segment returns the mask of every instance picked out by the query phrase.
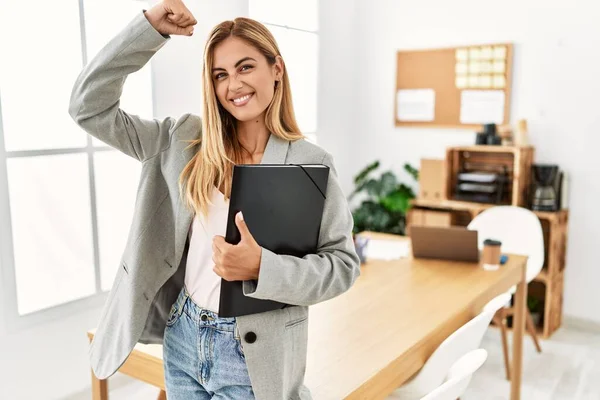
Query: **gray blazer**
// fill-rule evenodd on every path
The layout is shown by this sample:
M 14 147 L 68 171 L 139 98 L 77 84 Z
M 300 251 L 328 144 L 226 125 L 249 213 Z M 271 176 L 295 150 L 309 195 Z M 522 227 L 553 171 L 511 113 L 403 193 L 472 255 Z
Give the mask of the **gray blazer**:
M 103 379 L 113 375 L 127 358 L 136 343 L 162 343 L 167 317 L 183 284 L 189 243 L 188 233 L 194 212 L 184 206 L 179 196 L 177 180 L 182 170 L 197 149 L 183 150 L 189 144 L 182 140 L 197 138 L 201 133 L 201 118 L 192 114 L 185 114 L 177 119 L 168 117 L 163 120 L 147 120 L 119 109 L 119 100 L 126 76 L 142 68 L 171 37 L 157 32 L 141 12 L 85 66 L 74 84 L 68 111 L 76 123 L 88 133 L 142 163 L 142 168 L 133 219 L 118 271 L 99 321 L 94 339 L 89 348 L 92 369 L 97 377 Z M 279 310 L 239 317 L 237 321 L 251 381 L 257 399 L 310 399 L 310 392 L 303 384 L 307 357 L 308 306 L 330 299 L 348 290 L 360 274 L 360 267 L 351 236 L 353 220 L 344 195 L 339 185 L 331 155 L 318 146 L 304 140 L 288 142 L 271 134 L 261 163 L 322 163 L 331 168 L 317 252 L 302 258 L 282 255 L 263 249 L 258 280 L 245 281 L 243 285 L 245 296 L 261 299 L 270 299 L 294 305 Z M 244 339 L 249 332 L 255 333 L 256 339 L 250 343 Z

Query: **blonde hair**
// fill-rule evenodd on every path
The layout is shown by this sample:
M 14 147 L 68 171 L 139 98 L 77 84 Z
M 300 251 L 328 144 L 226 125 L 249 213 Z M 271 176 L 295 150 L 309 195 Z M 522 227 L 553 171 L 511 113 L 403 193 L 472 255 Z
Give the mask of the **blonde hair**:
M 226 199 L 230 198 L 233 169 L 234 165 L 242 162 L 242 150 L 237 138 L 236 119 L 222 107 L 216 96 L 213 84 L 212 73 L 215 47 L 231 36 L 244 40 L 265 56 L 269 65 L 273 65 L 280 54 L 276 41 L 270 31 L 262 24 L 252 19 L 240 17 L 230 21 L 225 21 L 214 27 L 208 38 L 204 51 L 204 62 L 202 74 L 204 100 L 203 105 L 202 132 L 198 139 L 191 140 L 187 148 L 199 145 L 199 149 L 184 168 L 179 178 L 179 188 L 181 197 L 186 205 L 197 213 L 207 215 L 211 194 L 215 187 L 224 187 L 224 194 Z M 290 85 L 285 67 L 280 81 L 276 84 L 274 96 L 265 113 L 265 125 L 270 133 L 285 140 L 292 141 L 304 138 L 297 125 L 293 108 Z

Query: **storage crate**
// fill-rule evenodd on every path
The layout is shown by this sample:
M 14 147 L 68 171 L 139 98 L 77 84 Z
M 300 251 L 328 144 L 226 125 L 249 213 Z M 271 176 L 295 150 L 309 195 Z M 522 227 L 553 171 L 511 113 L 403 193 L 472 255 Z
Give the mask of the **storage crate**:
M 477 146 L 449 147 L 446 152 L 446 198 L 450 200 L 457 200 L 456 190 L 458 182 L 458 174 L 465 172 L 481 172 L 506 173 L 506 179 L 503 196 L 496 205 L 511 205 L 526 206 L 528 201 L 528 195 L 531 179 L 531 170 L 534 154 L 534 148 L 529 146 L 525 147 L 482 145 Z

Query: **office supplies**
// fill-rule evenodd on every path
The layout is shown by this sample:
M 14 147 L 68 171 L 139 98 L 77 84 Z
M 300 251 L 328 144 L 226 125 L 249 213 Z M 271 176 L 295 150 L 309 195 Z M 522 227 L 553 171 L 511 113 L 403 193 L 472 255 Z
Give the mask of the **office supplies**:
M 432 200 L 442 200 L 445 196 L 446 190 L 445 186 L 446 182 L 445 176 L 446 172 L 445 160 L 441 159 L 420 159 L 419 182 L 419 197 L 423 199 Z
M 401 242 L 389 240 L 370 239 L 366 248 L 366 256 L 367 260 L 375 259 L 384 260 L 392 260 L 407 257 L 409 253 L 409 247 L 407 242 Z
M 477 238 L 477 231 L 473 230 L 469 230 L 463 227 L 438 227 L 418 226 L 412 225 L 410 228 L 410 233 L 413 257 L 418 258 L 426 258 L 441 259 L 457 261 L 479 262 L 479 254 Z
M 366 263 L 367 259 L 366 258 L 366 250 L 369 242 L 369 238 L 364 238 L 360 236 L 355 236 L 353 242 L 354 240 L 355 249 L 360 260 L 361 265 L 362 264 Z
M 446 177 L 447 199 L 468 202 L 478 202 L 502 205 L 511 205 L 526 206 L 529 198 L 528 194 L 532 174 L 531 167 L 535 151 L 533 147 L 509 147 L 501 146 L 482 145 L 478 146 L 454 146 L 446 148 Z M 493 189 L 492 193 L 473 189 L 472 185 L 461 186 L 460 183 L 480 183 Z
M 235 221 L 235 216 L 239 211 L 243 212 L 245 221 L 252 235 L 259 245 L 278 254 L 302 257 L 308 254 L 316 253 L 330 167 L 323 165 L 253 164 L 251 165 L 236 165 L 234 169 L 225 241 L 236 245 L 240 240 L 240 234 Z M 256 299 L 243 295 L 243 281 L 227 281 L 222 279 L 220 296 L 219 317 L 231 317 L 252 314 L 283 308 L 285 304 L 269 300 Z

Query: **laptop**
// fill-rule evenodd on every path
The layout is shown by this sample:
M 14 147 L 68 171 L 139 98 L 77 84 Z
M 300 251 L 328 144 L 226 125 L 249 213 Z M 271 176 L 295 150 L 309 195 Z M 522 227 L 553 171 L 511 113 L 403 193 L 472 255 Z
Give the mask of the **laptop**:
M 409 233 L 411 239 L 413 258 L 424 258 L 439 259 L 470 262 L 479 262 L 478 235 L 476 230 L 470 230 L 464 227 L 437 227 L 419 226 L 411 225 Z

